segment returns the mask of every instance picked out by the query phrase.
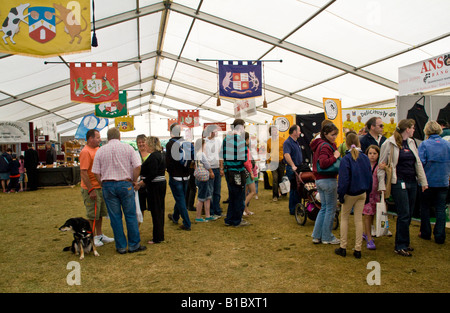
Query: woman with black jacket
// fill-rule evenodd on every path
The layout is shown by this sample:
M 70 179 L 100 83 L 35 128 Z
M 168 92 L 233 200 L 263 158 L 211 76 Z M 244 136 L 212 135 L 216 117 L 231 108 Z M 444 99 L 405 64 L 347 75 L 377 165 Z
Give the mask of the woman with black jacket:
M 153 224 L 153 238 L 148 243 L 150 244 L 164 242 L 164 225 L 165 203 L 166 185 L 165 172 L 166 166 L 165 159 L 159 139 L 156 137 L 147 137 L 146 141 L 150 154 L 141 166 L 141 171 L 140 175 L 145 183 L 150 213 L 151 212 Z

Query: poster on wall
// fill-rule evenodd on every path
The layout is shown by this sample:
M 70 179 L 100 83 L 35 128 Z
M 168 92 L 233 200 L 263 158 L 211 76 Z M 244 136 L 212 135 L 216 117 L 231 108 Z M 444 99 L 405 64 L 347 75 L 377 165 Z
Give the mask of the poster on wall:
M 399 94 L 400 96 L 422 92 L 430 90 L 441 89 L 450 86 L 450 53 L 443 53 L 443 54 L 399 68 L 398 76 L 399 78 Z
M 15 143 L 28 142 L 30 141 L 30 137 L 29 122 L 11 121 L 0 121 L 0 143 Z
M 382 134 L 387 138 L 391 136 L 393 133 L 397 124 L 397 111 L 396 107 L 379 108 L 373 107 L 375 108 L 363 108 L 359 109 L 353 108 L 342 108 L 343 128 L 344 133 L 347 129 L 354 130 L 358 134 L 365 125 L 368 120 L 373 117 L 378 117 L 382 119 L 384 127 L 383 128 L 384 133 Z

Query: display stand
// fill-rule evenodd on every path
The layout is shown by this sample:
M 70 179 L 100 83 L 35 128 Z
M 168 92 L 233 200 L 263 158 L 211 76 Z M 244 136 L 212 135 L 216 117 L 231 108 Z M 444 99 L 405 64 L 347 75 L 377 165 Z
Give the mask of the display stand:
M 72 166 L 77 165 L 75 164 L 79 162 L 79 155 L 81 151 L 82 147 L 81 143 L 76 140 L 72 140 L 74 141 L 67 141 L 65 144 L 65 152 L 64 161 L 67 167 L 68 166 Z

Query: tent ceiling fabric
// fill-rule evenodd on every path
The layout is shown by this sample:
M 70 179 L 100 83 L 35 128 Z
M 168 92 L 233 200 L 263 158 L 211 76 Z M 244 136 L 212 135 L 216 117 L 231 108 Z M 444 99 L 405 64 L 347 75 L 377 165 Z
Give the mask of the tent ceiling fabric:
M 447 15 L 450 10 L 450 1 L 392 0 L 287 0 L 283 1 L 257 0 L 185 0 L 181 1 L 125 0 L 121 1 L 95 0 L 96 31 L 99 45 L 88 52 L 44 59 L 14 55 L 0 54 L 0 120 L 43 121 L 54 121 L 62 135 L 73 135 L 82 117 L 93 112 L 92 104 L 71 103 L 69 89 L 69 67 L 65 64 L 44 64 L 44 61 L 62 62 L 143 61 L 139 63 L 119 63 L 119 89 L 131 89 L 128 94 L 129 113 L 136 116 L 136 131 L 126 134 L 132 136 L 143 133 L 167 137 L 167 119 L 177 117 L 176 109 L 200 109 L 201 122 L 219 121 L 228 123 L 233 120 L 233 102 L 222 98 L 220 107 L 216 106 L 218 84 L 216 62 L 195 60 L 199 59 L 250 60 L 282 60 L 282 62 L 264 62 L 265 95 L 269 108 L 262 108 L 262 97 L 257 99 L 257 114 L 246 119 L 249 123 L 264 123 L 271 120 L 273 115 L 314 113 L 322 111 L 322 97 L 341 98 L 343 107 L 352 107 L 394 99 L 398 92 L 398 68 L 448 51 L 450 40 L 450 20 Z M 156 99 L 150 99 L 150 91 L 155 94 Z

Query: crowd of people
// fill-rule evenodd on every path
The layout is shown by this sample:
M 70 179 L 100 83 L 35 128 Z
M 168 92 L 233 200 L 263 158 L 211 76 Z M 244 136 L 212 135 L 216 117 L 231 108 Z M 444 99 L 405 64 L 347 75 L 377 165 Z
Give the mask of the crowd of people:
M 94 231 L 96 246 L 114 242 L 118 253 L 143 251 L 147 246 L 141 245 L 140 224 L 137 217 L 139 212 L 151 211 L 153 234 L 147 244 L 157 244 L 165 241 L 164 230 L 166 215 L 171 223 L 178 224 L 181 230 L 190 231 L 193 226 L 187 211 L 195 210 L 195 223 L 212 222 L 222 218 L 226 227 L 243 227 L 251 224 L 243 217 L 255 214 L 249 208 L 251 200 L 256 196 L 259 168 L 251 153 L 249 133 L 245 131 L 245 120 L 235 119 L 230 130 L 222 140 L 218 135 L 219 129 L 216 125 L 207 126 L 202 137 L 191 143 L 181 136 L 181 126 L 175 122 L 170 128 L 171 137 L 164 150 L 158 137 L 141 135 L 136 138 L 137 152 L 128 144 L 120 141 L 121 133 L 116 127 L 107 131 L 107 144 L 100 147 L 100 133 L 96 130 L 88 130 L 86 137 L 86 144 L 80 154 L 81 195 L 86 209 L 86 215 Z M 365 126 L 367 132 L 364 136 L 348 130 L 343 144 L 338 148 L 335 142 L 340 130 L 331 121 L 325 120 L 322 124 L 320 133 L 311 141 L 312 161 L 311 167 L 304 164 L 301 148 L 297 140 L 301 134 L 301 126 L 293 125 L 289 130 L 289 136 L 283 143 L 275 126 L 269 127 L 267 170 L 272 172 L 272 200 L 277 202 L 280 197 L 279 185 L 283 176 L 287 176 L 291 186 L 288 205 L 289 213 L 293 215 L 297 204 L 301 201 L 297 188 L 296 173 L 303 171 L 312 171 L 322 207 L 317 216 L 312 234 L 314 244 L 329 244 L 340 245 L 335 251 L 337 255 L 346 256 L 350 215 L 354 216 L 355 232 L 354 257 L 360 258 L 364 240 L 368 250 L 377 249 L 372 231 L 377 204 L 382 193 L 391 193 L 397 215 L 394 252 L 402 256 L 411 256 L 412 250 L 409 229 L 419 189 L 420 195 L 420 238 L 430 240 L 433 234 L 435 242 L 441 244 L 445 242 L 446 206 L 449 186 L 450 164 L 450 142 L 442 138 L 443 128 L 436 121 L 428 121 L 424 130 L 427 139 L 419 144 L 412 139 L 415 129 L 414 119 L 400 120 L 390 138 L 383 136 L 383 122 L 375 117 L 368 120 Z M 1 156 L 0 169 L 3 190 L 7 192 L 22 183 L 22 173 L 29 172 L 28 184 L 31 189 L 37 188 L 33 172 L 38 161 L 32 144 L 19 161 L 9 150 Z M 339 238 L 332 233 L 333 221 L 338 205 L 342 206 Z M 222 177 L 226 180 L 228 194 L 226 215 L 222 213 L 221 203 Z M 103 217 L 109 215 L 114 238 L 110 238 L 102 233 Z M 166 211 L 165 200 L 167 184 L 175 201 L 174 207 Z M 433 231 L 430 222 L 430 207 L 435 209 L 436 221 Z M 8 178 L 3 172 L 5 165 L 9 168 Z M 125 218 L 127 234 L 125 236 L 122 216 Z M 195 195 L 198 202 L 194 205 Z

